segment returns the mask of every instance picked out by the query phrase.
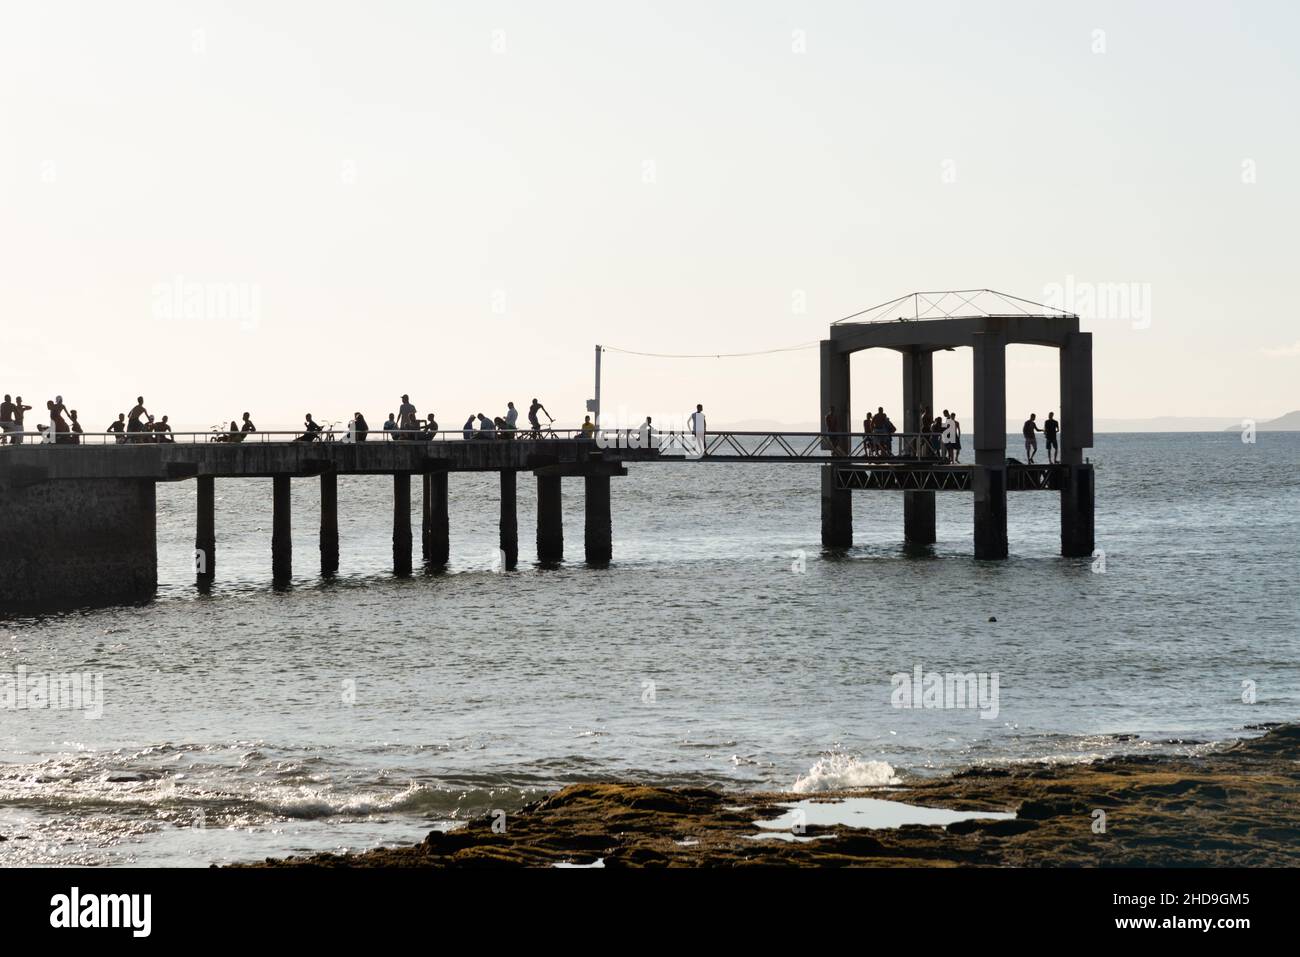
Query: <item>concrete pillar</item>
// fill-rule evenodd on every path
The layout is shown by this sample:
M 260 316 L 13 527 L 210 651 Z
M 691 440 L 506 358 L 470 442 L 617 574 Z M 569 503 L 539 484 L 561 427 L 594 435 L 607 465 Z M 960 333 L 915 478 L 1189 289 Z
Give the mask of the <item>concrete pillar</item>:
M 974 556 L 978 559 L 1004 559 L 1008 557 L 1006 468 L 975 466 L 972 483 L 974 494 Z
M 426 472 L 422 477 L 421 547 L 422 563 L 428 565 L 431 558 L 432 532 L 432 476 Z
M 290 477 L 286 475 L 274 475 L 273 480 L 272 574 L 274 583 L 287 583 L 292 577 L 291 501 L 290 486 Z
M 155 486 L 154 480 L 97 478 L 42 481 L 28 485 L 0 483 L 0 498 L 6 511 L 0 524 L 0 610 L 35 610 L 151 600 L 157 585 Z
M 337 498 L 337 472 L 327 470 L 320 475 L 320 555 L 322 575 L 329 575 L 337 572 L 339 565 L 339 548 Z
M 606 475 L 586 475 L 585 480 L 585 557 L 588 564 L 605 564 L 612 560 L 612 528 L 610 502 L 610 477 Z
M 395 575 L 410 575 L 412 568 L 412 546 L 410 490 L 410 473 L 395 473 L 394 478 L 393 521 L 393 567 Z
M 1006 337 L 1001 332 L 983 332 L 974 334 L 974 365 L 975 471 L 973 476 L 975 557 L 982 559 L 1002 559 L 1008 556 L 1007 524 L 1005 357 Z
M 538 475 L 537 480 L 538 499 L 537 504 L 537 559 L 541 564 L 555 564 L 563 561 L 563 535 L 562 480 L 560 476 Z
M 820 358 L 820 406 L 816 422 L 823 423 L 830 407 L 834 406 L 842 431 L 851 431 L 850 354 L 838 352 L 831 340 L 822 340 Z M 831 548 L 847 547 L 852 544 L 851 493 L 835 489 L 833 467 L 825 465 L 822 470 L 821 508 L 822 512 L 822 545 Z M 830 449 L 832 443 L 823 440 L 823 448 Z
M 1069 465 L 1083 464 L 1084 450 L 1093 447 L 1092 333 L 1071 333 L 1059 351 L 1060 410 L 1057 416 L 1061 423 L 1060 440 L 1061 450 L 1061 463 Z
M 209 475 L 201 475 L 196 478 L 197 507 L 196 514 L 196 531 L 194 564 L 197 583 L 201 586 L 211 584 L 215 576 L 215 478 Z
M 905 434 L 925 431 L 922 420 L 925 413 L 933 419 L 933 352 L 914 347 L 903 355 L 903 421 Z M 905 542 L 912 544 L 933 544 L 936 540 L 935 495 L 934 491 L 908 491 L 903 493 Z M 908 452 L 918 451 L 915 444 Z M 929 451 L 924 446 L 919 451 Z
M 840 423 L 840 431 L 851 432 L 850 387 L 850 354 L 838 352 L 831 340 L 822 340 L 820 347 L 820 407 L 815 421 L 819 423 L 818 430 L 822 430 L 828 410 L 833 406 Z M 832 443 L 823 439 L 822 448 L 829 450 Z
M 1066 465 L 1067 472 L 1061 491 L 1061 555 L 1068 557 L 1087 557 L 1092 555 L 1095 547 L 1094 534 L 1094 471 L 1092 465 Z
M 444 471 L 431 473 L 426 476 L 424 512 L 428 517 L 428 552 L 425 558 L 426 564 L 431 568 L 440 568 L 446 565 L 449 559 L 449 518 L 448 495 L 448 473 Z
M 500 474 L 500 508 L 499 535 L 500 549 L 503 554 L 505 570 L 513 570 L 517 567 L 518 551 L 517 508 L 517 473 L 512 470 L 502 470 Z
M 849 548 L 853 543 L 851 491 L 835 489 L 835 465 L 826 465 L 821 467 L 822 546 L 826 548 Z
M 1094 475 L 1092 467 L 1084 465 L 1085 450 L 1093 446 L 1092 333 L 1070 333 L 1059 352 L 1060 408 L 1060 461 L 1067 468 L 1061 491 L 1061 554 L 1068 557 L 1090 556 L 1095 548 L 1094 533 L 1095 514 L 1094 495 Z

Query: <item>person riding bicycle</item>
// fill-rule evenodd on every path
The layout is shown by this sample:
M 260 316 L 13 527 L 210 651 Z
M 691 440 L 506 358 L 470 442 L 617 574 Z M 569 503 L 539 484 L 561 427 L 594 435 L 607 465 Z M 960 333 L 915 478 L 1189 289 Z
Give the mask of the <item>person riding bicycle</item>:
M 532 428 L 532 433 L 540 433 L 541 429 L 538 414 L 539 410 L 547 415 L 551 423 L 553 419 L 537 398 L 533 398 L 528 411 L 528 419 Z

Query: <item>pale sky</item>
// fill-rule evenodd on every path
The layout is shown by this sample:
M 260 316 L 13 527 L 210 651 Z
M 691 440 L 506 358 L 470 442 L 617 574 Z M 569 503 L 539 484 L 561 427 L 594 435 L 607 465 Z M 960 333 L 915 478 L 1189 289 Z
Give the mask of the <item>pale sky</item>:
M 1300 196 L 1300 5 L 1282 2 L 970 3 L 730 2 L 64 2 L 5 3 L 0 19 L 0 389 L 39 407 L 57 392 L 96 430 L 143 393 L 151 411 L 200 428 L 248 410 L 262 427 L 364 411 L 376 427 L 404 391 L 448 428 L 538 396 L 563 425 L 579 423 L 592 390 L 593 344 L 664 353 L 744 352 L 815 342 L 835 319 L 910 291 L 990 287 L 1041 301 L 1053 286 L 1088 290 L 1116 283 L 1150 299 L 1146 315 L 1084 317 L 1095 338 L 1096 416 L 1247 415 L 1265 419 L 1300 407 L 1300 330 L 1292 303 Z M 667 360 L 605 355 L 604 409 L 663 418 L 704 402 L 712 422 L 818 420 L 817 352 L 813 349 L 744 360 Z M 1055 407 L 1056 355 L 1026 346 L 1011 351 L 1008 413 Z M 897 355 L 874 353 L 854 360 L 853 413 L 901 404 Z M 970 409 L 969 352 L 952 353 L 936 364 L 936 405 Z M 236 290 L 243 320 L 205 295 Z

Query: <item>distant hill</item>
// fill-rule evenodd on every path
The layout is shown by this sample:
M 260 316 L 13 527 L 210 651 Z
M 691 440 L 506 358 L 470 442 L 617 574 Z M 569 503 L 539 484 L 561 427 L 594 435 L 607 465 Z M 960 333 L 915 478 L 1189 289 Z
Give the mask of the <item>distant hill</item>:
M 1275 419 L 1256 423 L 1256 431 L 1300 431 L 1300 410 L 1296 410 L 1287 413 Z M 1239 431 L 1241 427 L 1241 420 L 1237 420 L 1234 424 L 1227 427 L 1223 431 Z

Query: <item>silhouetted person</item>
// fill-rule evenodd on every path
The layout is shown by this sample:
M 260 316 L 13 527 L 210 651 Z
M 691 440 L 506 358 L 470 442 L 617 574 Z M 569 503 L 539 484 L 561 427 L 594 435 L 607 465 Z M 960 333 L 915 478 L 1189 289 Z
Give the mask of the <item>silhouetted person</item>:
M 475 417 L 472 413 L 467 419 L 462 428 L 462 436 L 464 440 L 472 440 L 474 437 L 474 431 Z
M 359 442 L 363 442 L 367 440 L 369 428 L 367 423 L 362 413 L 359 411 L 354 414 L 353 426 L 354 432 L 354 441 Z
M 301 435 L 295 438 L 294 441 L 311 442 L 319 440 L 319 433 L 323 430 L 322 426 L 315 422 L 311 413 L 307 413 L 305 418 L 304 431 Z M 232 421 L 232 428 L 235 426 Z
M 508 409 L 505 418 L 506 428 L 512 431 L 517 428 L 518 411 L 512 401 L 508 403 Z
M 139 433 L 145 431 L 145 428 L 143 420 L 148 414 L 143 404 L 144 401 L 142 396 L 138 396 L 136 404 L 128 414 L 126 429 L 128 433 Z
M 390 413 L 383 426 L 386 439 L 395 439 L 398 427 L 394 412 Z
M 30 411 L 32 407 L 23 403 L 22 396 L 18 395 L 15 400 L 13 415 L 15 426 L 13 437 L 13 444 L 22 444 L 24 439 L 24 416 L 26 411 Z
M 5 394 L 0 405 L 0 443 L 8 442 L 10 433 L 16 430 L 17 426 L 14 420 L 14 413 L 15 405 L 10 394 Z
M 1050 411 L 1043 425 L 1042 430 L 1045 436 L 1045 441 L 1049 464 L 1060 464 L 1060 455 L 1058 441 L 1059 421 L 1054 419 L 1054 412 Z
M 416 417 L 416 409 L 409 399 L 409 395 L 403 394 L 397 416 L 398 427 L 402 432 L 413 433 L 419 430 L 419 426 Z M 414 435 L 402 436 L 414 438 Z
M 116 435 L 116 443 L 119 444 L 125 442 L 126 417 L 124 413 L 119 413 L 118 418 L 107 427 L 106 432 Z
M 547 415 L 550 422 L 553 422 L 553 419 L 543 405 L 539 402 L 537 398 L 533 398 L 528 411 L 528 419 L 531 426 L 531 430 L 535 433 L 540 433 L 540 423 L 537 414 L 539 410 Z
M 825 417 L 825 431 L 827 434 L 832 455 L 838 456 L 843 454 L 841 447 L 839 438 L 837 434 L 840 430 L 840 422 L 835 410 L 835 406 L 831 405 L 828 410 Z
M 1037 441 L 1035 433 L 1041 431 L 1036 422 L 1036 414 L 1032 412 L 1023 425 L 1022 430 L 1024 441 L 1027 464 L 1034 464 L 1034 457 L 1037 452 Z
M 70 442 L 73 444 L 81 444 L 81 438 L 83 434 L 83 429 L 78 418 L 78 414 L 76 410 L 69 410 L 70 430 Z
M 256 432 L 257 430 L 250 416 L 250 412 L 243 412 L 242 419 L 241 432 L 246 433 Z
M 495 428 L 494 423 L 483 414 L 479 412 L 477 419 L 479 426 L 477 434 L 477 438 L 495 438 Z
M 647 416 L 644 422 L 639 429 L 639 433 L 640 447 L 644 449 L 651 448 L 654 440 L 654 434 L 651 417 Z
M 171 433 L 173 431 L 169 424 L 168 415 L 164 415 L 158 422 L 154 423 L 153 430 L 157 441 L 161 443 L 174 443 L 174 438 Z
M 427 414 L 427 420 L 423 428 L 425 438 L 430 441 L 436 439 L 439 431 L 439 426 L 436 420 L 434 413 Z
M 706 422 L 702 404 L 697 404 L 696 409 L 688 418 L 688 429 L 700 439 L 704 438 L 706 427 Z

